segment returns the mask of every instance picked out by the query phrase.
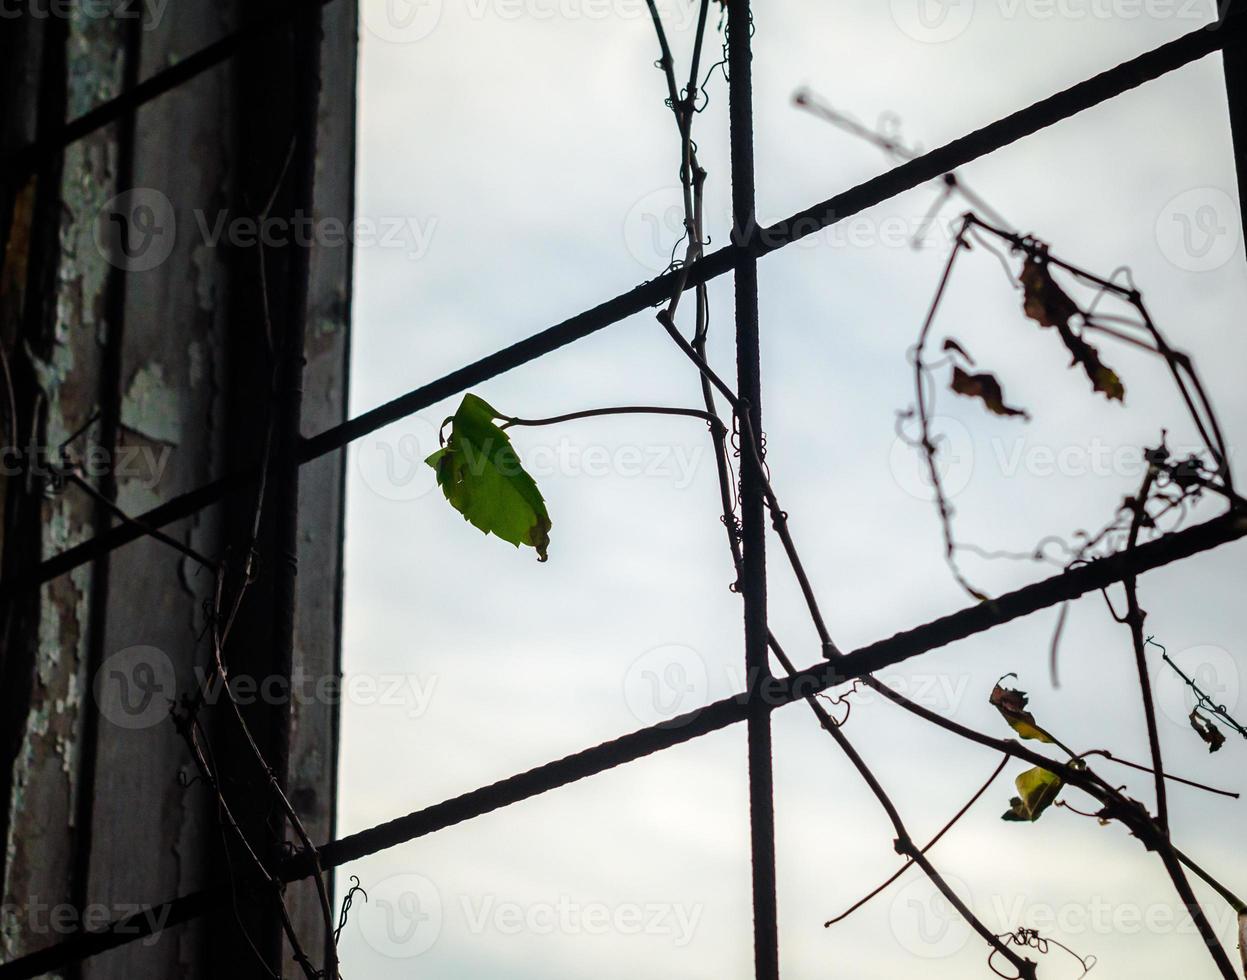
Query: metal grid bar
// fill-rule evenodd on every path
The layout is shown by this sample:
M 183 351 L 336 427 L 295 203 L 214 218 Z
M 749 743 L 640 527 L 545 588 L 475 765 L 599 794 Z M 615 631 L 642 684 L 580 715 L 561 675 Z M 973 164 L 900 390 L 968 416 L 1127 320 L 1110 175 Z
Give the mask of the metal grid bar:
M 824 662 L 785 678 L 771 677 L 765 656 L 765 578 L 763 542 L 750 543 L 750 531 L 764 530 L 760 493 L 746 500 L 746 648 L 751 680 L 746 691 L 665 724 L 648 728 L 319 848 L 320 866 L 330 868 L 567 784 L 744 720 L 749 724 L 757 977 L 778 978 L 769 714 L 776 707 L 1030 613 L 1247 535 L 1247 518 L 1235 512 L 1185 531 L 1169 534 L 1127 553 L 1109 556 L 865 647 L 831 664 Z M 1226 45 L 1229 30 L 1199 30 L 1079 84 L 755 234 L 754 230 L 748 0 L 729 0 L 734 243 L 696 263 L 687 279 L 686 289 L 734 268 L 737 281 L 737 333 L 740 394 L 760 433 L 755 259 L 858 211 Z M 308 461 L 470 385 L 535 358 L 660 300 L 673 284 L 669 274 L 304 443 L 299 460 Z M 141 914 L 101 932 L 81 935 L 0 967 L 0 978 L 31 977 L 144 936 Z M 41 581 L 125 543 L 106 535 L 40 565 L 26 580 L 2 584 L 0 595 Z M 245 475 L 215 482 L 145 515 L 148 522 L 166 523 L 218 498 Z M 203 913 L 223 896 L 212 889 L 171 901 L 166 926 Z M 310 873 L 306 856 L 288 863 L 283 880 L 295 880 Z M 761 475 L 744 464 L 742 489 L 758 489 Z M 760 671 L 756 643 L 759 628 L 763 633 Z M 180 512 L 192 498 L 198 506 Z
M 1051 125 L 1203 57 L 1239 39 L 1243 28 L 1201 28 L 1057 93 L 759 231 L 748 247 L 759 258 Z M 676 273 L 667 273 L 596 306 L 305 440 L 299 457 L 305 463 L 339 449 L 383 427 L 667 300 L 678 282 Z M 121 524 L 0 583 L 0 600 L 41 584 L 144 535 L 143 529 Z M 226 476 L 157 506 L 136 519 L 156 529 L 188 516 L 238 490 L 249 486 L 255 474 L 243 471 Z M 729 244 L 690 266 L 684 288 L 690 289 L 733 270 L 738 246 Z
M 1235 39 L 1223 47 L 1222 54 L 1230 129 L 1233 142 L 1237 185 L 1239 192 L 1242 223 L 1245 235 L 1247 235 L 1247 42 L 1243 39 L 1241 31 L 1236 31 Z M 1246 17 L 1242 3 L 1232 5 L 1226 0 L 1228 6 L 1223 18 L 1235 28 L 1239 28 Z
M 753 431 L 756 452 L 742 452 L 740 486 L 742 563 L 739 584 L 744 610 L 745 676 L 747 680 L 747 744 L 755 977 L 759 980 L 779 980 L 777 894 L 771 706 L 763 696 L 771 679 L 768 650 L 766 542 L 761 401 L 761 381 L 757 257 L 749 247 L 757 231 L 753 133 L 751 19 L 749 0 L 728 0 L 729 123 L 733 224 L 732 241 L 737 247 L 734 270 L 737 365 L 737 393 L 741 406 L 741 427 Z
M 760 693 L 772 710 L 1002 624 L 1120 582 L 1126 575 L 1137 575 L 1247 537 L 1247 515 L 1227 515 L 1138 546 L 1135 552 L 1114 554 L 865 646 L 833 662 L 820 663 L 790 676 L 771 679 Z M 742 692 L 661 724 L 645 728 L 324 845 L 317 851 L 322 869 L 332 869 L 543 794 L 746 720 L 750 693 Z M 97 933 L 84 933 L 0 966 L 0 980 L 29 980 L 67 963 L 95 955 L 150 935 L 153 918 L 145 910 L 119 920 Z M 228 889 L 218 888 L 185 895 L 157 908 L 168 911 L 165 928 L 199 916 L 228 896 Z M 292 882 L 310 874 L 308 859 L 296 857 L 283 870 L 281 879 Z
M 236 54 L 245 43 L 284 23 L 309 6 L 323 6 L 333 0 L 298 0 L 281 9 L 261 17 L 170 67 L 159 72 L 65 124 L 57 131 L 0 158 L 0 174 L 13 181 L 20 181 L 31 175 L 45 159 L 62 151 L 71 144 L 110 124 L 135 113 L 142 106 L 190 81 Z

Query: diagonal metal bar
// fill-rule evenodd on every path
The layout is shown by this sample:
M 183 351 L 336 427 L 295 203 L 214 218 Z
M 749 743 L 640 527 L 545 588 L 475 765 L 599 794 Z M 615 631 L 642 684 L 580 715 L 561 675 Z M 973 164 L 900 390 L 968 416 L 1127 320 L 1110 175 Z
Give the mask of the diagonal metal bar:
M 1247 537 L 1247 514 L 1231 513 L 1138 546 L 1135 551 L 1103 558 L 868 645 L 832 662 L 823 662 L 787 677 L 769 679 L 760 692 L 771 708 L 785 705 L 1035 612 L 1120 582 L 1126 575 L 1137 575 Z M 324 845 L 318 852 L 321 867 L 328 870 L 523 801 L 747 720 L 750 697 L 746 691 L 665 722 L 621 737 Z M 189 894 L 158 906 L 150 906 L 97 932 L 83 933 L 0 966 L 0 980 L 26 980 L 130 942 L 201 915 L 229 895 L 223 888 Z M 281 879 L 292 882 L 311 874 L 309 859 L 300 855 L 282 869 Z
M 1244 232 L 1247 233 L 1247 41 L 1242 40 L 1241 31 L 1237 39 L 1223 47 L 1222 55 L 1230 130 L 1232 139 L 1237 185 L 1240 203 L 1240 215 Z M 1247 5 L 1240 0 L 1236 3 L 1223 0 L 1223 21 L 1228 25 L 1240 25 L 1247 16 Z
M 760 258 L 961 166 L 1209 54 L 1233 39 L 1226 29 L 1201 28 L 1055 94 L 760 230 L 752 239 L 749 249 Z M 443 398 L 523 364 L 669 299 L 679 273 L 670 272 L 425 386 L 416 389 L 308 440 L 308 456 L 313 459 L 407 416 Z M 710 253 L 690 266 L 683 287 L 688 290 L 734 270 L 737 246 L 733 243 Z
M 1202 28 L 1106 71 L 759 231 L 748 249 L 759 258 L 1039 130 L 1194 61 L 1237 39 L 1242 27 Z M 678 275 L 670 272 L 507 347 L 306 440 L 299 457 L 303 463 L 343 448 L 349 443 L 438 402 L 668 300 Z M 144 533 L 129 523 L 106 531 L 0 583 L 0 600 L 37 586 L 140 537 Z M 249 486 L 254 474 L 237 472 L 179 496 L 136 518 L 150 527 L 163 527 L 222 499 L 228 492 Z M 683 283 L 688 290 L 733 270 L 738 246 L 728 245 L 693 263 Z
M 18 182 L 33 173 L 42 160 L 63 150 L 72 143 L 120 119 L 162 95 L 190 81 L 204 72 L 227 60 L 239 51 L 245 43 L 263 33 L 286 22 L 301 10 L 313 5 L 325 5 L 333 0 L 293 0 L 284 7 L 256 19 L 245 26 L 132 87 L 68 122 L 58 130 L 15 151 L 0 157 L 0 175 Z

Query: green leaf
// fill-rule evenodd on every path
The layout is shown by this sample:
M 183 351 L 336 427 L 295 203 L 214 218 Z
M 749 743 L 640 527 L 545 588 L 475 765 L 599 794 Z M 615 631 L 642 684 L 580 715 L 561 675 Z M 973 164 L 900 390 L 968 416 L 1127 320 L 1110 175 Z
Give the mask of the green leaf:
M 1003 820 L 1010 821 L 1033 822 L 1054 802 L 1063 785 L 1062 779 L 1054 773 L 1037 766 L 1020 774 L 1015 778 L 1015 785 L 1020 795 L 1011 799 L 1010 810 L 1003 814 Z
M 990 703 L 995 706 L 1014 731 L 1023 738 L 1036 740 L 1047 743 L 1055 744 L 1055 739 L 1036 723 L 1034 716 L 1026 708 L 1028 696 L 1020 690 L 1002 687 L 1000 681 L 1015 675 L 1007 674 L 998 681 L 990 695 Z
M 451 420 L 451 433 L 444 446 L 427 458 L 426 463 L 436 470 L 438 483 L 449 503 L 482 532 L 495 535 L 517 546 L 524 544 L 535 547 L 540 562 L 546 560 L 551 524 L 542 495 L 531 477 L 524 469 L 505 431 L 495 424 L 494 419 L 504 418 L 482 399 L 467 393 Z

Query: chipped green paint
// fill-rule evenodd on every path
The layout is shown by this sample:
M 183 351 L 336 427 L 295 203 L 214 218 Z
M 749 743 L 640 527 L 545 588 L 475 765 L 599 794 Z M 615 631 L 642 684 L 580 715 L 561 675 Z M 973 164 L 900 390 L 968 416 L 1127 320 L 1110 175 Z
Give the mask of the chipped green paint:
M 192 388 L 198 388 L 205 380 L 207 376 L 207 354 L 204 343 L 196 339 L 188 345 L 188 373 L 189 383 Z
M 124 394 L 121 409 L 121 422 L 123 426 L 151 440 L 175 446 L 182 441 L 183 420 L 182 415 L 182 398 L 176 387 L 166 382 L 164 366 L 154 361 L 136 371 Z
M 21 743 L 12 766 L 13 792 L 9 799 L 3 908 L 19 907 L 24 896 L 36 895 L 49 902 L 69 899 L 72 858 L 68 845 L 75 811 L 76 770 L 84 694 L 89 680 L 85 675 L 91 570 L 88 565 L 47 585 L 40 593 L 30 702 Z M 37 342 L 42 358 L 26 348 L 43 398 L 45 423 L 42 442 L 57 445 L 88 419 L 95 408 L 105 292 L 111 269 L 95 243 L 95 220 L 115 192 L 116 152 L 111 133 L 101 132 L 67 149 L 60 192 L 63 216 L 52 304 L 51 335 Z M 90 18 L 75 4 L 67 44 L 67 115 L 78 116 L 121 90 L 120 22 L 113 18 Z M 94 503 L 69 491 L 43 502 L 40 546 L 44 555 L 60 552 L 91 536 Z M 43 937 L 24 935 L 23 922 L 6 913 L 0 923 L 0 944 L 7 959 L 44 943 Z
M 198 307 L 202 312 L 211 313 L 216 309 L 218 288 L 217 277 L 219 255 L 216 250 L 205 243 L 201 243 L 192 251 L 191 260 L 194 268 L 195 292 Z

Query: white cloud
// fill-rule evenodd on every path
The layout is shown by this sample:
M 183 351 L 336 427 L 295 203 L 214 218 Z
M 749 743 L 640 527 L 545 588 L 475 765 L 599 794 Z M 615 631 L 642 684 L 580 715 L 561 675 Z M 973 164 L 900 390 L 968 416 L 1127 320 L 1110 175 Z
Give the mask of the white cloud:
M 638 201 L 674 183 L 677 146 L 649 24 L 620 0 L 598 15 L 539 17 L 447 0 L 427 37 L 401 45 L 363 34 L 360 214 L 417 218 L 432 233 L 418 261 L 388 249 L 359 250 L 352 393 L 358 412 L 612 296 L 651 275 L 629 248 L 628 216 Z M 344 716 L 342 832 L 350 832 L 638 727 L 623 692 L 629 666 L 648 650 L 676 643 L 697 650 L 707 665 L 707 698 L 729 694 L 742 636 L 708 457 L 686 490 L 665 479 L 555 472 L 542 481 L 554 523 L 549 564 L 475 532 L 433 494 L 388 500 L 351 468 L 345 661 L 347 674 L 403 670 L 439 678 L 426 712 L 414 721 L 397 708 L 347 706 Z M 423 873 L 440 884 L 446 916 L 439 939 L 414 967 L 437 976 L 748 977 L 751 969 L 743 733 L 730 731 L 360 862 L 365 887 L 395 873 Z M 906 359 L 945 256 L 942 248 L 892 248 L 867 236 L 771 255 L 761 265 L 765 416 L 773 475 L 832 630 L 844 647 L 865 643 L 966 604 L 943 567 L 934 507 L 904 492 L 889 463 L 895 411 L 911 401 Z M 869 123 L 894 110 L 909 141 L 932 147 L 1197 26 L 1175 16 L 1130 17 L 1127 3 L 1049 17 L 1037 5 L 979 1 L 962 33 L 939 45 L 913 41 L 882 2 L 823 4 L 770 0 L 756 9 L 756 97 L 759 201 L 763 219 L 776 219 L 885 169 L 881 156 L 789 105 L 802 84 Z M 1197 359 L 1235 446 L 1247 442 L 1240 313 L 1247 294 L 1242 250 L 1217 270 L 1191 273 L 1167 261 L 1154 226 L 1174 195 L 1203 186 L 1236 195 L 1220 69 L 1212 57 L 967 167 L 964 174 L 1004 215 L 1078 262 L 1106 272 L 1128 263 L 1162 326 Z M 1125 474 L 1005 472 L 1012 449 L 1137 445 L 1186 430 L 1161 370 L 1106 344 L 1128 387 L 1127 408 L 1095 401 L 1047 336 L 1026 319 L 996 260 L 979 249 L 966 258 L 936 329 L 963 339 L 1036 417 L 1030 425 L 990 419 L 947 396 L 940 405 L 973 432 L 975 468 L 956 515 L 966 539 L 1022 551 L 1046 534 L 1101 524 L 1136 481 Z M 890 828 L 868 792 L 798 705 L 776 715 L 782 950 L 787 976 L 980 976 L 985 954 L 976 940 L 937 960 L 909 952 L 892 916 L 909 876 L 837 929 L 821 924 L 896 868 Z M 1047 682 L 1050 613 L 1012 624 L 897 669 L 893 680 L 916 687 L 942 677 L 965 723 L 999 730 L 985 697 L 997 675 L 1018 670 L 1041 719 L 1075 743 L 1143 761 L 1147 754 L 1128 638 L 1094 595 L 1076 604 L 1064 637 L 1061 690 Z M 972 815 L 932 855 L 968 886 L 985 916 L 1023 904 L 1055 909 L 1173 902 L 1158 863 L 1122 831 L 1055 810 L 1033 827 L 1000 822 L 1018 766 L 1010 766 Z M 529 417 L 606 404 L 697 402 L 696 377 L 645 314 L 480 387 L 500 409 Z M 992 755 L 911 723 L 889 704 L 859 706 L 845 731 L 857 740 L 921 838 L 937 830 L 992 769 Z M 1172 650 L 1214 644 L 1243 667 L 1242 544 L 1142 579 L 1150 626 Z M 570 893 L 578 902 L 704 905 L 692 942 L 678 948 L 662 936 L 471 933 L 457 915 L 462 895 L 533 905 Z M 1068 945 L 1098 957 L 1105 973 L 1215 975 L 1190 935 L 1093 929 L 1085 916 Z M 1224 845 L 1238 804 L 1173 787 L 1174 836 L 1242 891 L 1247 864 Z M 682 419 L 582 421 L 520 437 L 521 446 L 699 445 L 700 430 Z M 697 122 L 715 245 L 724 242 L 729 188 L 723 79 Z M 1241 789 L 1241 741 L 1210 758 L 1190 731 L 1164 721 L 1166 764 L 1189 777 Z M 801 663 L 818 656 L 802 605 L 775 544 L 770 598 L 777 631 Z M 386 959 L 352 929 L 344 945 L 344 971 L 382 979 L 412 975 L 413 961 Z M 725 374 L 732 368 L 730 283 L 714 283 L 711 357 Z M 1040 576 L 1038 566 L 974 564 L 971 571 L 995 592 Z M 921 218 L 936 192 L 923 187 L 869 212 L 870 220 Z M 1115 770 L 1140 798 L 1150 798 L 1148 777 Z M 671 32 L 678 62 L 685 63 L 692 31 Z M 454 401 L 421 413 L 435 425 Z

